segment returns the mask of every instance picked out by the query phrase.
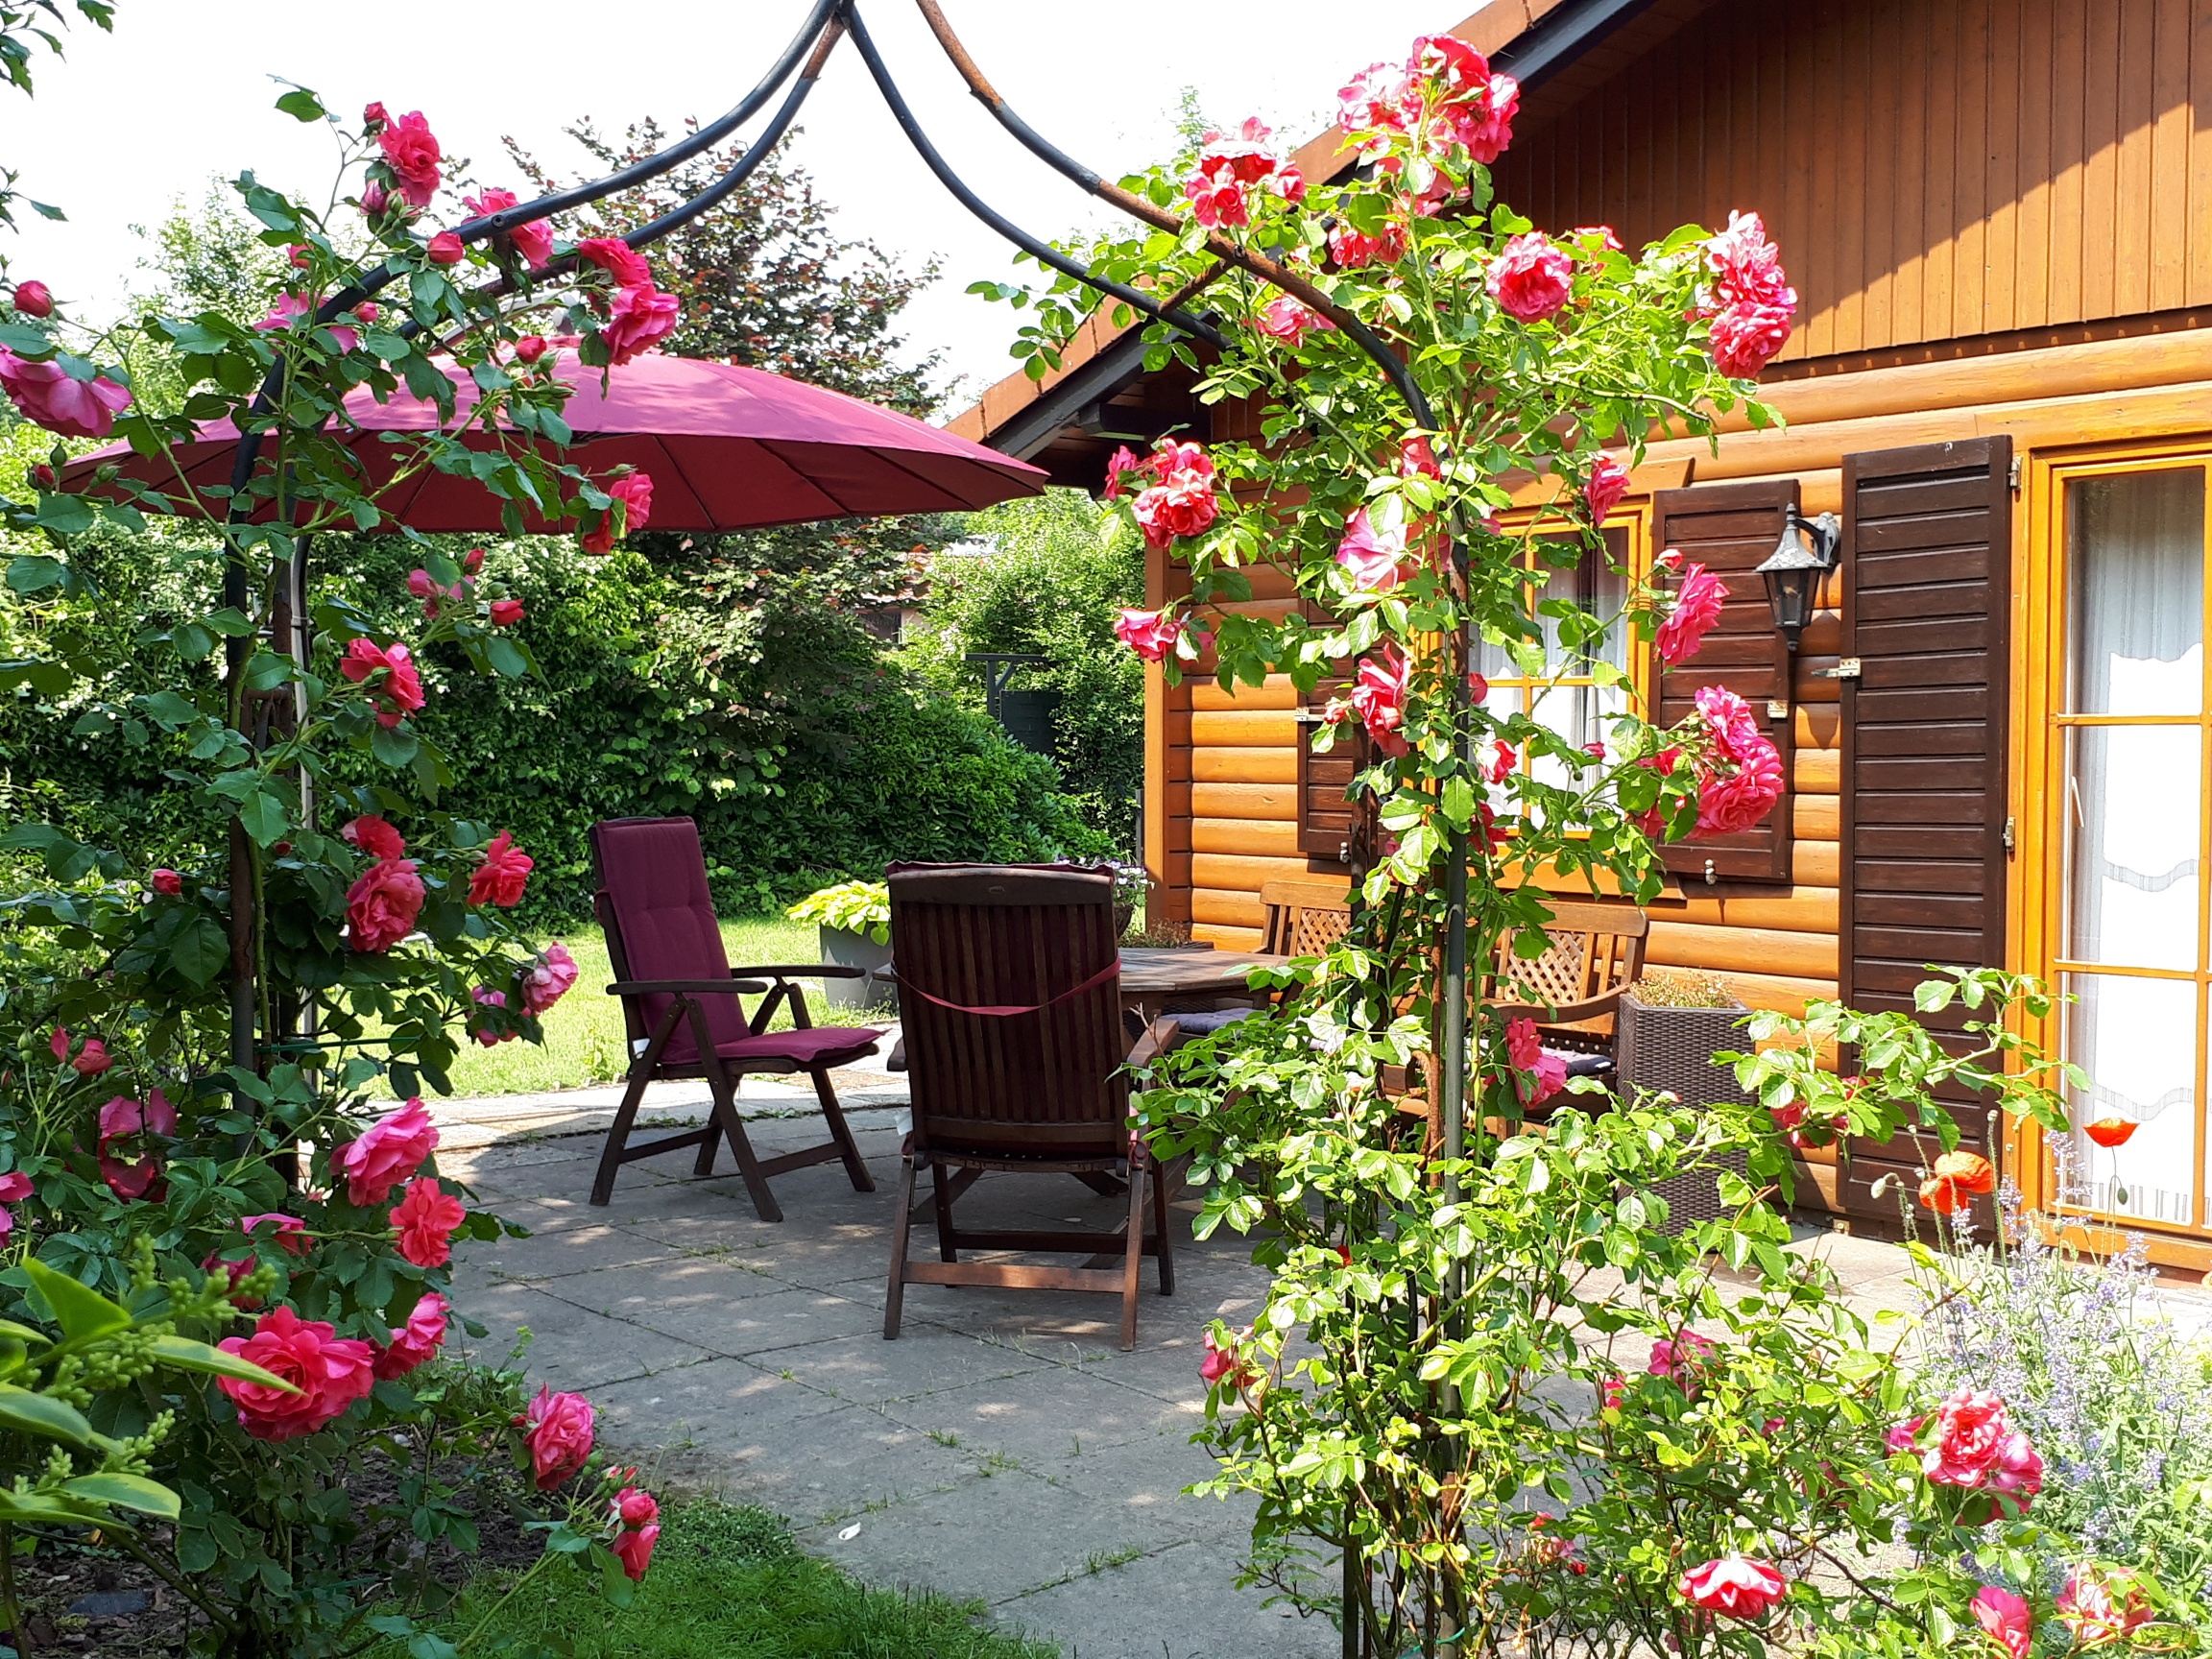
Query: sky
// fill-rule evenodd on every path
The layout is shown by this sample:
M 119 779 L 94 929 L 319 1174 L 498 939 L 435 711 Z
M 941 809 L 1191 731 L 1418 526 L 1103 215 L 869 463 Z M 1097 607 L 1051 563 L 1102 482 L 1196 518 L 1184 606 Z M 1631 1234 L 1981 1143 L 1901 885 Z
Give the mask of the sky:
M 156 225 L 179 199 L 198 202 L 211 181 L 252 167 L 266 182 L 325 199 L 337 157 L 329 132 L 276 111 L 277 78 L 312 87 L 349 121 L 369 100 L 425 112 L 448 157 L 467 157 L 478 182 L 521 186 L 499 142 L 509 134 L 561 174 L 580 171 L 583 156 L 560 130 L 586 115 L 610 132 L 650 113 L 673 130 L 686 114 L 709 120 L 738 101 L 806 16 L 806 0 L 636 0 L 625 6 L 567 0 L 456 0 L 392 12 L 315 0 L 120 0 L 111 37 L 80 23 L 67 34 L 65 60 L 40 59 L 35 99 L 0 90 L 0 163 L 18 169 L 23 193 L 64 209 L 68 223 L 51 224 L 25 210 L 9 256 L 14 276 L 42 278 L 76 315 L 99 320 L 150 278 L 136 267 L 148 247 L 129 227 Z M 1177 0 L 1137 8 L 1095 8 L 1069 0 L 942 0 L 974 59 L 1013 107 L 1052 141 L 1110 178 L 1170 154 L 1182 88 L 1192 87 L 1207 117 L 1232 124 L 1257 112 L 1298 143 L 1326 125 L 1342 81 L 1373 60 L 1404 56 L 1413 35 L 1458 22 L 1471 0 Z M 936 259 L 944 275 L 906 313 L 916 354 L 939 349 L 949 414 L 1015 367 L 1005 351 L 1019 316 L 962 291 L 975 280 L 1019 278 L 1002 243 L 948 197 L 906 146 L 848 40 L 808 102 L 792 159 L 812 172 L 843 235 L 872 240 L 911 269 Z M 1050 238 L 1108 225 L 1106 211 L 1017 148 L 964 88 L 908 0 L 867 0 L 862 14 L 926 130 L 980 196 L 1026 228 Z

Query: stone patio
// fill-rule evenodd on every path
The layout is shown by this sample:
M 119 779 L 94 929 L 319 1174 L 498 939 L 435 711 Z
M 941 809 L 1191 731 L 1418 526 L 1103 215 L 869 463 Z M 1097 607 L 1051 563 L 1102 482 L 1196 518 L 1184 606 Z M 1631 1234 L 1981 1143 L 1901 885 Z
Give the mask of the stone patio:
M 607 1210 L 586 1203 L 599 1141 L 619 1091 L 600 1089 L 442 1104 L 442 1167 L 534 1236 L 465 1248 L 457 1271 L 460 1306 L 493 1328 L 477 1356 L 500 1359 L 526 1329 L 530 1376 L 592 1398 L 607 1443 L 637 1453 L 654 1479 L 763 1505 L 790 1518 L 806 1548 L 879 1586 L 926 1588 L 986 1603 L 994 1620 L 1061 1642 L 1072 1659 L 1324 1659 L 1339 1650 L 1331 1627 L 1274 1609 L 1232 1582 L 1249 1506 L 1184 1493 L 1213 1463 L 1189 1438 L 1203 1419 L 1202 1332 L 1212 1318 L 1248 1322 L 1267 1283 L 1237 1238 L 1190 1241 L 1185 1201 L 1174 1297 L 1161 1298 L 1149 1264 L 1137 1350 L 1118 1352 L 1117 1298 L 910 1286 L 902 1337 L 884 1342 L 881 1322 L 905 1081 L 869 1065 L 838 1078 L 878 1190 L 857 1195 L 834 1163 L 776 1178 L 785 1223 L 757 1222 L 735 1176 L 690 1180 L 688 1151 L 628 1166 Z M 1127 1211 L 1070 1180 L 992 1176 L 964 1200 L 979 1224 L 1112 1227 Z M 823 1139 L 810 1090 L 751 1079 L 743 1106 L 763 1155 Z M 1871 1241 L 1811 1234 L 1868 1310 L 1906 1303 L 1903 1252 Z M 648 1116 L 675 1122 L 702 1117 L 703 1087 L 660 1085 Z

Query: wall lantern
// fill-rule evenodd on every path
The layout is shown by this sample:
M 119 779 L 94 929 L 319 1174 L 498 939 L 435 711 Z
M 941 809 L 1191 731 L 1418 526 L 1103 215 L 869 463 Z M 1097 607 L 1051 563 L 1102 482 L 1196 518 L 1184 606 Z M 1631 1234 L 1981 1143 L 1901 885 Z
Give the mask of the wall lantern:
M 1777 629 L 1784 634 L 1789 651 L 1794 654 L 1817 599 L 1821 577 L 1838 563 L 1841 530 L 1837 515 L 1824 512 L 1809 521 L 1801 517 L 1794 502 L 1788 504 L 1784 530 L 1775 551 L 1756 568 L 1766 582 Z

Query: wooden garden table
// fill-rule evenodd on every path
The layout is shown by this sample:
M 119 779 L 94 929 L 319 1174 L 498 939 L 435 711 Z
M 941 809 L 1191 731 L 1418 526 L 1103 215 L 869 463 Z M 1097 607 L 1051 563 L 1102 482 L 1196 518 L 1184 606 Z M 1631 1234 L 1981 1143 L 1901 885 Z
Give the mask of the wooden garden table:
M 1254 967 L 1280 967 L 1292 959 L 1288 956 L 1264 952 L 1186 948 L 1122 948 L 1119 952 L 1121 992 L 1126 1005 L 1147 1024 L 1161 1016 L 1166 1002 L 1173 998 L 1215 997 L 1246 991 L 1246 972 Z

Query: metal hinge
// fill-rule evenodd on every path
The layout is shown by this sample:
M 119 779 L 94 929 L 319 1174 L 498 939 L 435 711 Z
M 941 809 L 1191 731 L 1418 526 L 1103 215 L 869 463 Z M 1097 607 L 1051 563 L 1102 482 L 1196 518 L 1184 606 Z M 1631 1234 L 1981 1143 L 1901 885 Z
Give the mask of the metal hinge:
M 2016 838 L 2015 831 L 2015 818 L 2009 814 L 2006 819 L 2003 830 L 2003 846 L 2008 855 L 2015 851 Z
M 1840 659 L 1835 667 L 1815 671 L 1814 677 L 1839 680 L 1861 680 L 1863 673 L 1862 661 L 1856 657 Z
M 2019 493 L 2023 487 L 2024 466 L 2024 457 L 2016 453 L 2010 460 L 2008 476 L 2008 489 L 2014 493 Z

